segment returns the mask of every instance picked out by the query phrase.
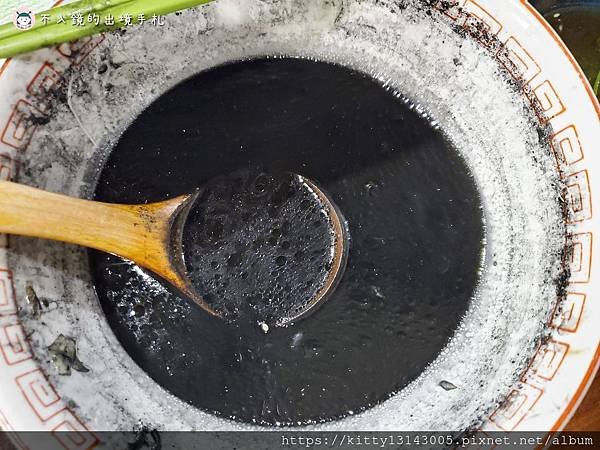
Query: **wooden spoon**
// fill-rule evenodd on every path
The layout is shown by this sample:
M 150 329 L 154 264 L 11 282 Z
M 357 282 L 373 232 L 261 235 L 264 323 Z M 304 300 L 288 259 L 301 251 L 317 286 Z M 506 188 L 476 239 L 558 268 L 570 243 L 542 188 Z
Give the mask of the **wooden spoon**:
M 114 204 L 85 200 L 48 192 L 16 183 L 0 180 L 0 233 L 6 233 L 61 241 L 92 248 L 119 256 L 149 270 L 169 283 L 187 297 L 212 315 L 222 317 L 221 313 L 210 306 L 194 288 L 187 274 L 182 245 L 184 228 L 189 212 L 203 190 L 199 189 L 192 193 L 161 202 L 137 205 Z M 333 249 L 334 259 L 324 284 L 310 300 L 289 317 L 281 318 L 277 324 L 284 325 L 306 315 L 334 289 L 345 266 L 347 247 L 346 231 L 336 207 L 314 183 L 302 177 L 303 182 L 319 197 L 322 206 L 328 211 L 335 239 Z
M 181 238 L 186 217 L 200 191 L 155 203 L 136 205 L 112 204 L 80 199 L 48 192 L 16 183 L 0 180 L 0 232 L 67 242 L 111 253 L 132 261 L 161 277 L 212 314 L 217 314 L 209 308 L 195 292 L 187 277 L 182 255 Z

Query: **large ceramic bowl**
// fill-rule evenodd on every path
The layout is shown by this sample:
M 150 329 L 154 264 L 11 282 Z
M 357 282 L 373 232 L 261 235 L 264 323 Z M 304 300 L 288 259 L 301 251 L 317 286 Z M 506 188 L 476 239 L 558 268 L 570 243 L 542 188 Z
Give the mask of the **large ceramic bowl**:
M 362 414 L 316 426 L 311 429 L 384 429 L 559 430 L 569 420 L 599 367 L 600 307 L 595 299 L 600 289 L 598 204 L 591 193 L 600 191 L 599 106 L 576 62 L 557 36 L 527 2 L 518 0 L 399 1 L 244 1 L 220 0 L 204 8 L 169 17 L 161 29 L 148 24 L 121 34 L 93 37 L 4 62 L 0 67 L 0 177 L 71 195 L 90 197 L 101 162 L 127 124 L 159 94 L 191 74 L 231 60 L 265 54 L 310 57 L 341 63 L 369 73 L 416 102 L 429 119 L 437 122 L 463 154 L 477 181 L 486 211 L 486 263 L 478 291 L 454 338 L 421 376 L 392 398 Z M 255 429 L 198 411 L 163 390 L 140 369 L 122 349 L 105 320 L 91 284 L 85 250 L 63 244 L 1 236 L 0 251 L 0 426 L 6 430 L 79 430 L 78 439 L 65 442 L 56 434 L 55 448 L 88 448 L 98 440 L 93 430 L 131 429 L 141 422 L 162 429 Z M 45 349 L 59 333 L 77 338 L 80 357 L 92 371 L 59 377 Z M 25 302 L 28 281 L 50 302 L 41 318 L 34 318 Z M 457 387 L 448 391 L 439 386 L 444 379 Z

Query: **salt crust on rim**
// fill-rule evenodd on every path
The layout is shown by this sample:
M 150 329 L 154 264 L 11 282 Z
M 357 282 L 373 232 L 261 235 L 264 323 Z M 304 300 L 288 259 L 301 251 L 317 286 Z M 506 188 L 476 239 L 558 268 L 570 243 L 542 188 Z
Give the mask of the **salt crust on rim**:
M 107 153 L 126 126 L 158 95 L 192 74 L 229 61 L 266 55 L 284 55 L 317 59 L 342 64 L 374 76 L 393 91 L 398 92 L 445 133 L 464 157 L 480 190 L 486 221 L 486 251 L 481 283 L 457 334 L 424 374 L 391 399 L 357 416 L 301 429 L 409 430 L 414 429 L 467 429 L 489 414 L 505 396 L 526 366 L 554 308 L 565 232 L 559 200 L 559 184 L 548 143 L 540 131 L 533 111 L 495 59 L 472 40 L 454 32 L 443 13 L 428 14 L 419 1 L 392 2 L 358 1 L 220 1 L 208 7 L 170 17 L 160 35 L 161 47 L 154 45 L 157 29 L 148 25 L 121 35 L 110 35 L 76 72 L 67 75 L 66 103 L 56 103 L 50 122 L 40 128 L 23 158 L 20 182 L 74 195 L 89 196 Z M 22 299 L 25 280 L 35 279 L 37 290 L 57 300 L 43 318 L 45 326 L 24 315 L 22 319 L 41 364 L 51 374 L 44 352 L 59 332 L 76 337 L 81 355 L 89 355 L 90 374 L 61 378 L 50 375 L 65 401 L 73 400 L 77 414 L 95 429 L 130 429 L 139 421 L 167 430 L 258 429 L 200 412 L 162 390 L 137 367 L 119 345 L 106 323 L 90 283 L 85 250 L 51 242 L 15 239 L 8 266 L 14 270 L 17 297 Z M 450 381 L 459 388 L 447 392 L 438 385 L 441 380 Z M 98 75 L 98 67 L 110 59 L 109 71 Z

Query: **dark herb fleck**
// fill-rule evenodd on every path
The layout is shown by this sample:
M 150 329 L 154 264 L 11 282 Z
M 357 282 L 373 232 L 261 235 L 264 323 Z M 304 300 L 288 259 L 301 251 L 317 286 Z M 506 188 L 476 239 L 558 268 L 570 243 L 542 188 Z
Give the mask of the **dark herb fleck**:
M 457 386 L 450 382 L 445 380 L 443 380 L 439 382 L 439 386 L 440 386 L 445 390 L 447 391 L 457 389 Z

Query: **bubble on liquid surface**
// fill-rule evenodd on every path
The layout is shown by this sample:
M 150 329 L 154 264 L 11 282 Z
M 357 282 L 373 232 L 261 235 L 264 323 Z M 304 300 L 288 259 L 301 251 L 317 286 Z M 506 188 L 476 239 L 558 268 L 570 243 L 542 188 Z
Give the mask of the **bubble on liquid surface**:
M 226 319 L 235 319 L 248 313 L 259 323 L 282 324 L 302 313 L 326 283 L 333 263 L 335 238 L 329 210 L 302 177 L 289 173 L 270 174 L 257 169 L 244 169 L 210 181 L 188 216 L 183 235 L 184 255 L 189 276 L 196 290 L 209 305 Z

